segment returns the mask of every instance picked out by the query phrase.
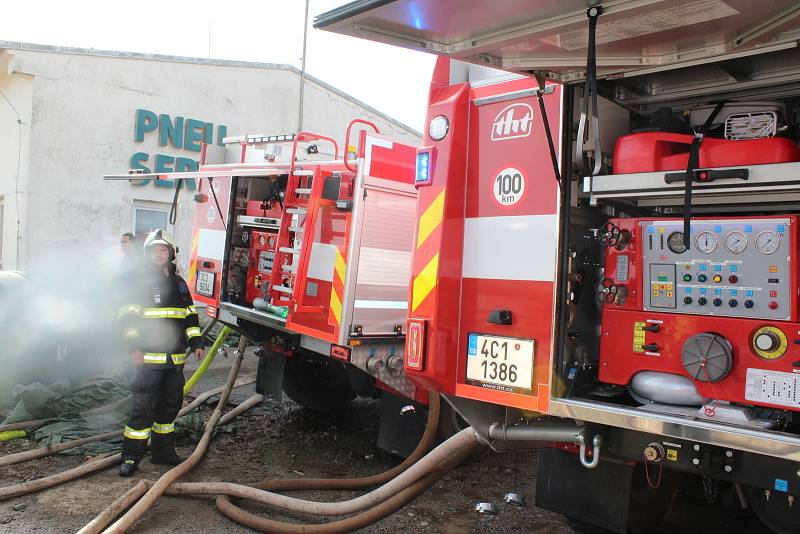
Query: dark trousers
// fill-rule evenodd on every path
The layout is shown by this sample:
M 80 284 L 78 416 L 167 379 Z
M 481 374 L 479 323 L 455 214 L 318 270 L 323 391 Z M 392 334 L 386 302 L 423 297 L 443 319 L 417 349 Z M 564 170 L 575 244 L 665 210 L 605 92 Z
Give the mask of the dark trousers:
M 146 364 L 137 372 L 133 387 L 133 398 L 130 418 L 124 432 L 123 459 L 139 461 L 143 457 L 149 436 L 151 440 L 151 452 L 154 457 L 167 457 L 175 455 L 174 422 L 182 404 L 184 383 L 183 366 L 173 367 L 157 367 Z

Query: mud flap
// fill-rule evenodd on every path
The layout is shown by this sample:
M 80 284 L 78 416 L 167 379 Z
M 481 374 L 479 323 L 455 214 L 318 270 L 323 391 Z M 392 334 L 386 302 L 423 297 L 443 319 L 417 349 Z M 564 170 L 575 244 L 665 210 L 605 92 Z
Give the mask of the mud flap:
M 631 485 L 634 467 L 623 462 L 601 461 L 595 469 L 583 468 L 576 454 L 554 449 L 545 449 L 540 452 L 537 476 L 536 505 L 574 519 L 607 529 L 620 534 L 626 534 L 630 509 Z
M 405 458 L 414 450 L 422 436 L 426 423 L 427 408 L 420 403 L 383 391 L 380 400 L 381 408 L 377 446 L 381 449 Z M 413 411 L 406 407 L 413 406 Z
M 256 388 L 256 392 L 270 397 L 278 402 L 282 402 L 283 398 L 283 385 L 285 368 L 287 359 L 285 355 L 276 351 L 264 351 L 264 354 L 259 356 L 259 361 L 257 369 Z

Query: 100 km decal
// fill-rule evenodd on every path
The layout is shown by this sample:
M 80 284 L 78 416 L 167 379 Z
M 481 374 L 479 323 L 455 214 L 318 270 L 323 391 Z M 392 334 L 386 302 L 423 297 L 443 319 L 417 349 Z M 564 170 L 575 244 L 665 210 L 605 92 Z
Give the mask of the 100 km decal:
M 521 171 L 515 168 L 505 168 L 495 175 L 493 179 L 493 192 L 494 200 L 501 206 L 506 207 L 516 205 L 522 198 L 525 191 L 525 179 Z

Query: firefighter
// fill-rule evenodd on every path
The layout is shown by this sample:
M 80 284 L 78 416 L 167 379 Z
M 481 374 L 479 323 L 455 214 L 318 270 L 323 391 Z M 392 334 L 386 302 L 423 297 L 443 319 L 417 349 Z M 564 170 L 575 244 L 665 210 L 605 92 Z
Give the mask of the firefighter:
M 126 345 L 138 369 L 133 387 L 134 393 L 129 421 L 124 430 L 123 461 L 118 474 L 129 477 L 136 471 L 144 453 L 149 437 L 151 444 L 151 460 L 153 464 L 176 465 L 182 461 L 175 452 L 174 435 L 174 420 L 182 404 L 184 380 L 183 369 L 189 347 L 199 361 L 204 354 L 197 313 L 185 281 L 176 274 L 175 258 L 177 251 L 173 238 L 165 230 L 155 230 L 148 235 L 144 245 L 146 267 L 133 274 L 130 294 L 118 313 Z

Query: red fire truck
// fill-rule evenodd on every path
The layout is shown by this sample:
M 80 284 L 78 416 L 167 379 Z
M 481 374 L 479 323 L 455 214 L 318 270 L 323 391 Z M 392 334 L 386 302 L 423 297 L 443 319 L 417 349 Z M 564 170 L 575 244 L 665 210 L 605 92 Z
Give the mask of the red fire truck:
M 257 389 L 279 399 L 283 392 L 298 403 L 316 410 L 330 410 L 359 396 L 380 396 L 382 404 L 379 446 L 404 455 L 413 449 L 425 423 L 422 411 L 404 409 L 415 401 L 427 403 L 427 394 L 408 379 L 402 366 L 407 313 L 407 282 L 410 275 L 417 192 L 414 185 L 415 148 L 382 136 L 371 122 L 354 119 L 347 128 L 345 142 L 358 145 L 345 156 L 334 138 L 308 132 L 273 136 L 253 135 L 225 138 L 223 150 L 204 145 L 199 171 L 162 174 L 135 174 L 136 179 L 152 178 L 177 181 L 191 178 L 199 181 L 187 280 L 196 303 L 205 305 L 209 316 L 245 334 L 251 342 L 260 345 Z M 117 175 L 106 179 L 131 179 L 131 175 Z
M 423 145 L 417 151 L 418 221 L 414 240 L 405 367 L 408 377 L 421 386 L 441 393 L 496 451 L 541 447 L 536 504 L 618 532 L 652 530 L 665 512 L 679 481 L 693 476 L 711 501 L 719 496 L 752 510 L 775 532 L 800 532 L 800 426 L 800 302 L 798 246 L 800 140 L 800 4 L 786 0 L 670 0 L 550 1 L 362 0 L 318 16 L 318 28 L 440 55 L 432 79 Z

